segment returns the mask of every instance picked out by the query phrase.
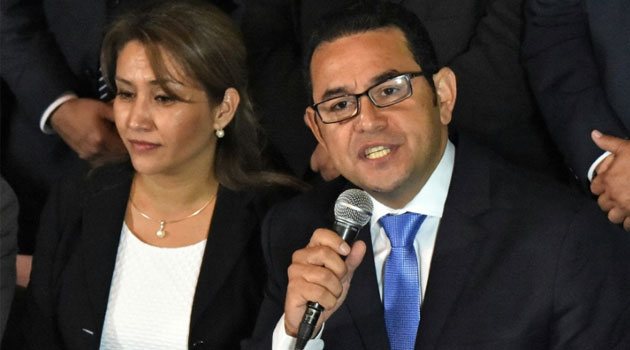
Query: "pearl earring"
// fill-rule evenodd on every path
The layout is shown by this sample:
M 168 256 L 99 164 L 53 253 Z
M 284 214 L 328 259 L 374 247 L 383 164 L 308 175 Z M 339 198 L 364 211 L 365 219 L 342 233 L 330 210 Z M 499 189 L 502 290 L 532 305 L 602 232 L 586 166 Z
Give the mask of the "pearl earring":
M 216 133 L 217 138 L 223 138 L 225 135 L 225 133 L 223 129 L 221 128 L 222 129 L 218 129 L 215 131 L 215 135 Z

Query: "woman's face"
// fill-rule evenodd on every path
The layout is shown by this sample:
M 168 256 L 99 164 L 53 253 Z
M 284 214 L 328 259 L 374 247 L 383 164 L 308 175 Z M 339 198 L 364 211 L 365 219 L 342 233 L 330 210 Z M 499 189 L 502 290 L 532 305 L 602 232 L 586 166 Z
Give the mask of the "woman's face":
M 117 94 L 113 104 L 115 123 L 120 136 L 128 151 L 135 170 L 142 174 L 207 174 L 212 171 L 216 145 L 217 109 L 209 101 L 206 92 L 187 77 L 180 75 L 181 70 L 167 53 L 163 53 L 164 65 L 172 77 L 156 77 L 152 68 L 144 46 L 138 41 L 132 41 L 125 45 L 118 55 L 115 78 L 117 89 Z M 170 96 L 160 85 L 160 79 L 166 79 L 165 84 L 180 97 Z

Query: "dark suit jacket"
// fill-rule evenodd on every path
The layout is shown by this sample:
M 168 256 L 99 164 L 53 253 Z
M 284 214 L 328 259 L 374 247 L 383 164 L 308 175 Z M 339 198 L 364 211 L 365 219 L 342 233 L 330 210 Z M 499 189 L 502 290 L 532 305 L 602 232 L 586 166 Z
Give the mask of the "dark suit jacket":
M 17 214 L 19 210 L 17 199 L 13 191 L 4 178 L 0 177 L 0 342 L 2 340 L 11 307 L 16 284 L 16 264 L 17 242 Z
M 132 175 L 131 166 L 117 167 L 98 170 L 83 185 L 72 182 L 61 187 L 53 193 L 42 218 L 42 228 L 39 232 L 25 315 L 25 330 L 27 349 L 97 349 L 100 341 L 121 230 L 128 199 Z M 259 196 L 252 192 L 236 192 L 220 187 L 195 294 L 190 324 L 189 347 L 197 349 L 237 349 L 240 340 L 252 331 L 261 300 L 265 276 L 259 232 L 260 223 L 266 207 L 265 196 Z M 82 329 L 90 330 L 94 334 L 89 334 Z
M 457 147 L 454 171 L 443 215 L 437 235 L 415 348 L 426 350 L 441 349 L 627 349 L 630 325 L 630 235 L 608 223 L 591 202 L 568 193 L 562 186 L 549 186 L 547 179 L 525 176 L 526 172 L 508 166 L 462 139 Z M 267 216 L 263 225 L 263 247 L 269 270 L 269 283 L 250 347 L 258 349 L 269 348 L 271 332 L 282 314 L 287 282 L 286 270 L 291 261 L 291 252 L 306 246 L 314 228 L 331 226 L 333 201 L 346 185 L 340 180 L 325 188 L 274 207 Z M 367 254 L 355 273 L 345 302 L 327 322 L 322 335 L 326 349 L 389 349 L 384 321 L 383 310 L 377 286 L 369 228 L 365 227 L 358 237 L 367 243 Z
M 1 63 L 3 121 L 2 130 L 2 173 L 14 189 L 20 202 L 20 250 L 24 253 L 32 253 L 34 246 L 33 232 L 36 232 L 40 211 L 50 188 L 66 171 L 80 168 L 83 164 L 58 135 L 44 135 L 39 128 L 39 121 L 46 108 L 62 94 L 69 91 L 74 92 L 80 97 L 97 98 L 100 46 L 106 27 L 112 19 L 134 6 L 156 0 L 100 0 L 96 1 L 74 0 L 3 0 L 0 23 Z M 231 0 L 212 0 L 227 11 L 232 7 Z
M 626 138 L 630 136 L 630 66 L 630 47 L 627 43 L 630 36 L 630 2 L 623 0 L 526 0 L 526 33 L 523 45 L 523 52 L 532 87 L 542 110 L 551 134 L 576 175 L 586 184 L 589 166 L 604 152 L 591 141 L 590 133 L 595 128 L 605 133 Z
M 544 123 L 535 106 L 519 58 L 523 25 L 521 0 L 397 0 L 422 20 L 435 47 L 439 65 L 452 67 L 457 77 L 458 93 L 452 123 L 454 129 L 467 132 L 511 162 L 546 172 L 560 177 L 564 166 L 545 128 Z M 373 3 L 378 0 L 323 0 L 318 1 L 268 0 L 248 1 L 245 6 L 242 26 L 251 59 L 251 74 L 253 95 L 261 110 L 262 120 L 272 143 L 295 174 L 302 177 L 309 167 L 309 160 L 315 145 L 315 140 L 303 122 L 304 110 L 311 100 L 302 77 L 302 62 L 307 43 L 320 18 L 328 11 L 356 3 Z

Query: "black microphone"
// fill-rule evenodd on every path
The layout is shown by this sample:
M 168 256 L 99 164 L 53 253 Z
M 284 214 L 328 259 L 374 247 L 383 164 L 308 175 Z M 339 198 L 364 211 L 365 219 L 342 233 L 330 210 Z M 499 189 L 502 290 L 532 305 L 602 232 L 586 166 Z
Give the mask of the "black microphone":
M 365 191 L 357 189 L 349 189 L 340 194 L 335 203 L 334 211 L 335 219 L 332 229 L 340 235 L 342 239 L 351 246 L 355 240 L 360 229 L 369 222 L 372 214 L 372 201 Z M 297 339 L 294 350 L 302 350 L 311 337 L 320 316 L 324 309 L 319 303 L 309 301 L 297 334 Z

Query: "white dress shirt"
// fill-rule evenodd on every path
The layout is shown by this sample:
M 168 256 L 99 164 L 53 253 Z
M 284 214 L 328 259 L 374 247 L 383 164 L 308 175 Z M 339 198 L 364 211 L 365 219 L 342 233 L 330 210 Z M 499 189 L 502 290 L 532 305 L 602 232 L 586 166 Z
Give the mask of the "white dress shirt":
M 454 165 L 455 153 L 455 147 L 449 140 L 442 158 L 427 182 L 415 197 L 401 209 L 394 209 L 390 208 L 371 197 L 374 207 L 370 223 L 370 227 L 376 275 L 381 301 L 383 296 L 383 287 L 384 265 L 391 250 L 391 244 L 384 230 L 378 222 L 381 217 L 388 214 L 398 215 L 407 212 L 422 214 L 427 216 L 416 235 L 414 242 L 414 247 L 418 263 L 421 285 L 421 298 L 424 299 L 434 247 L 436 237 L 448 192 Z M 296 338 L 287 335 L 284 326 L 284 314 L 274 328 L 272 350 L 294 349 Z M 305 350 L 323 349 L 325 345 L 320 335 L 325 331 L 323 326 L 318 335 L 306 344 Z

